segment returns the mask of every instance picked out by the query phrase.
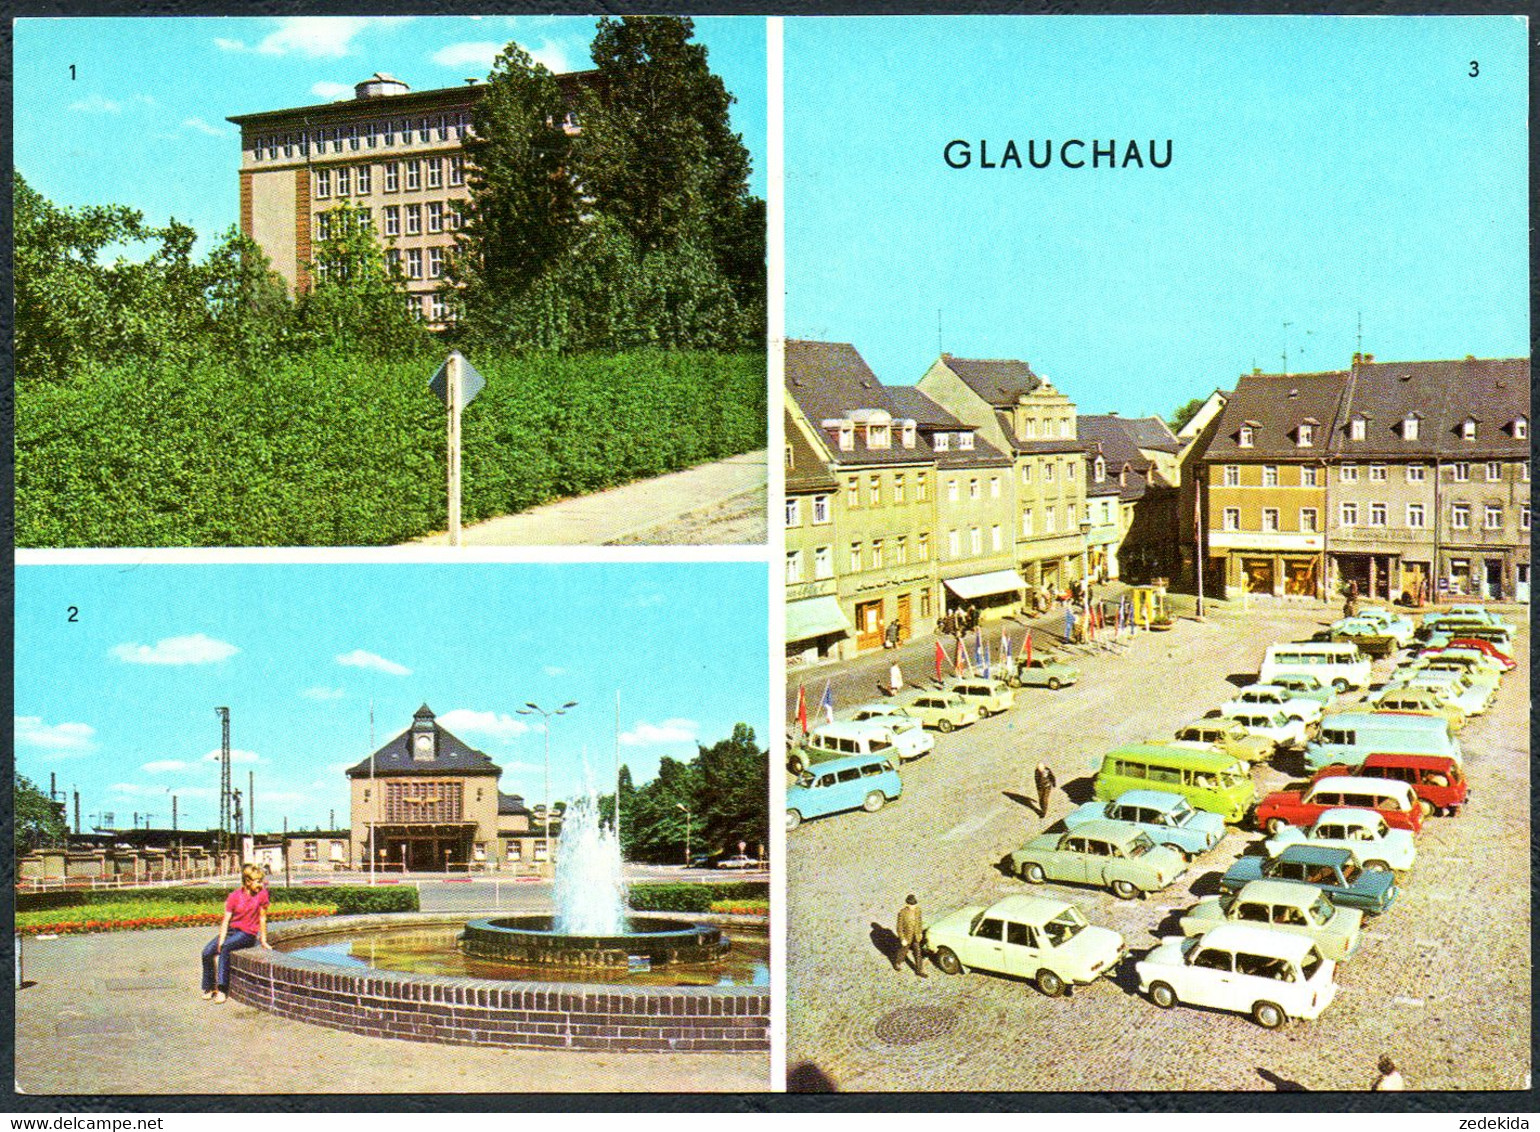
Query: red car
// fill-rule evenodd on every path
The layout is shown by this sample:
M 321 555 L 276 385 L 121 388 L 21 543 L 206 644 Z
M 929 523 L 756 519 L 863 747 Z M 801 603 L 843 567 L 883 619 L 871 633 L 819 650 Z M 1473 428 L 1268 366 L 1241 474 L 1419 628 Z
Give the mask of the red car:
M 1472 649 L 1478 651 L 1500 663 L 1505 671 L 1513 669 L 1517 663 L 1515 659 L 1504 652 L 1491 642 L 1476 638 L 1461 637 L 1452 639 L 1443 647 Z M 1423 649 L 1424 654 L 1435 654 L 1443 649 Z
M 1423 813 L 1416 794 L 1408 784 L 1379 778 L 1345 775 L 1342 767 L 1322 769 L 1312 781 L 1291 784 L 1267 796 L 1256 807 L 1255 816 L 1257 827 L 1275 834 L 1287 825 L 1309 827 L 1327 808 L 1352 807 L 1375 810 L 1384 817 L 1388 825 L 1415 833 L 1421 831 Z
M 1339 765 L 1328 766 L 1317 772 L 1313 781 L 1330 776 L 1355 775 L 1406 782 L 1418 797 L 1423 817 L 1436 812 L 1453 815 L 1468 799 L 1468 782 L 1453 759 L 1445 755 L 1422 755 L 1379 752 L 1370 754 L 1358 768 Z

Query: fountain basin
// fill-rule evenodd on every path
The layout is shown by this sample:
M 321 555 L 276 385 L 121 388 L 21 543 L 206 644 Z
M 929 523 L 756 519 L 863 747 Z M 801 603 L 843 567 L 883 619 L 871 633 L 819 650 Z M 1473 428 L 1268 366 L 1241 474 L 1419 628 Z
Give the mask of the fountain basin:
M 462 950 L 478 958 L 537 966 L 627 969 L 641 960 L 654 967 L 713 961 L 729 948 L 730 942 L 719 927 L 674 919 L 626 917 L 624 933 L 609 935 L 566 934 L 556 931 L 553 916 L 521 915 L 470 921 L 459 939 Z

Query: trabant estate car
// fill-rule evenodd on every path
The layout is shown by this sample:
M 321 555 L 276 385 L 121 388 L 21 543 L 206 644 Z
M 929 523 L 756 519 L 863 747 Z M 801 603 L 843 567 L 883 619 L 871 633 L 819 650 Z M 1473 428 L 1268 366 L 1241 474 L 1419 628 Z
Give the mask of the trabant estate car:
M 1366 705 L 1376 712 L 1430 716 L 1442 719 L 1452 733 L 1465 727 L 1466 713 L 1433 688 L 1403 686 L 1387 687 L 1366 701 Z
M 1215 846 L 1225 833 L 1224 822 L 1218 815 L 1195 809 L 1182 795 L 1152 790 L 1129 790 L 1110 802 L 1088 802 L 1078 807 L 1064 818 L 1066 830 L 1074 830 L 1091 821 L 1110 820 L 1133 824 L 1144 830 L 1156 843 L 1176 848 L 1187 860 Z
M 896 703 L 878 701 L 858 706 L 850 712 L 850 721 L 856 723 L 874 723 L 887 728 L 894 733 L 903 758 L 907 761 L 934 750 L 935 741 L 933 736 L 925 734 L 923 722 L 910 714 L 901 706 Z
M 926 692 L 913 697 L 903 703 L 904 710 L 912 716 L 921 720 L 924 726 L 946 733 L 956 728 L 977 722 L 980 717 L 979 709 L 958 696 L 948 692 Z
M 1439 813 L 1453 814 L 1468 800 L 1468 785 L 1458 764 L 1448 756 L 1405 753 L 1381 752 L 1370 753 L 1355 766 L 1338 765 L 1325 767 L 1315 775 L 1317 780 L 1335 775 L 1351 774 L 1404 782 L 1411 786 L 1416 795 L 1424 817 Z
M 1263 843 L 1269 856 L 1277 856 L 1290 845 L 1299 843 L 1347 849 L 1366 870 L 1406 872 L 1411 869 L 1416 859 L 1414 836 L 1408 831 L 1390 828 L 1381 815 L 1374 811 L 1354 808 L 1334 808 L 1324 812 L 1307 831 L 1288 825 Z
M 1141 892 L 1157 891 L 1166 887 L 1187 869 L 1183 855 L 1172 847 L 1157 845 L 1141 828 L 1124 822 L 1090 821 L 1069 832 L 1042 834 L 1008 856 L 1011 870 L 1032 884 L 1050 880 L 1083 883 L 1109 888 L 1118 898 L 1129 899 Z
M 1184 936 L 1197 936 L 1224 922 L 1254 923 L 1305 936 L 1313 941 L 1323 956 L 1339 962 L 1348 958 L 1355 952 L 1359 943 L 1363 912 L 1355 908 L 1337 908 L 1327 894 L 1315 886 L 1290 881 L 1259 879 L 1248 882 L 1238 893 L 1205 898 L 1180 918 L 1180 925 Z
M 1290 692 L 1294 698 L 1315 700 L 1324 708 L 1330 706 L 1336 699 L 1336 690 L 1315 676 L 1302 674 L 1284 674 L 1274 678 L 1272 684 Z
M 1398 892 L 1394 874 L 1386 871 L 1366 869 L 1359 865 L 1350 850 L 1301 843 L 1285 847 L 1278 856 L 1267 858 L 1248 856 L 1240 858 L 1221 876 L 1220 887 L 1223 893 L 1237 893 L 1254 880 L 1265 879 L 1295 881 L 1313 885 L 1326 891 L 1336 905 L 1357 908 L 1372 914 L 1379 914 L 1390 906 Z
M 1295 697 L 1288 689 L 1272 684 L 1254 684 L 1243 688 L 1235 697 L 1221 705 L 1220 711 L 1223 716 L 1232 717 L 1237 713 L 1256 711 L 1279 712 L 1290 718 L 1308 723 L 1318 722 L 1325 711 L 1323 704 L 1315 699 Z
M 1175 732 L 1173 745 L 1196 749 L 1217 748 L 1221 753 L 1248 763 L 1265 761 L 1275 752 L 1276 744 L 1266 736 L 1251 734 L 1244 725 L 1221 716 L 1196 720 L 1184 725 Z
M 1111 929 L 1090 925 L 1076 907 L 1064 901 L 1040 896 L 1011 895 L 987 907 L 970 904 L 925 926 L 924 946 L 944 972 L 955 975 L 965 970 L 988 971 L 1032 980 L 1045 996 L 1058 997 L 1070 984 L 1087 984 L 1114 971 L 1126 948 L 1121 936 Z
M 977 707 L 982 718 L 998 714 L 1010 709 L 1014 705 L 1015 693 L 1004 681 L 990 678 L 951 679 L 946 685 L 946 691 Z
M 1276 708 L 1247 706 L 1231 707 L 1227 705 L 1223 712 L 1224 717 L 1232 719 L 1244 726 L 1249 734 L 1262 736 L 1272 740 L 1277 748 L 1303 748 L 1308 741 L 1315 726 L 1302 720 L 1286 716 Z
M 1076 683 L 1080 674 L 1077 668 L 1054 659 L 1036 656 L 1029 661 L 1023 657 L 1006 680 L 1015 687 L 1030 686 L 1044 686 L 1053 690 Z
M 1285 825 L 1309 826 L 1327 809 L 1344 806 L 1355 806 L 1379 811 L 1391 827 L 1420 832 L 1422 825 L 1422 811 L 1410 787 L 1403 783 L 1374 778 L 1341 775 L 1290 784 L 1266 797 L 1257 805 L 1255 817 L 1258 827 L 1276 835 Z
M 1498 625 L 1482 619 L 1465 616 L 1451 616 L 1446 613 L 1425 618 L 1418 631 L 1419 639 L 1430 640 L 1439 635 L 1464 636 L 1486 640 L 1506 650 L 1511 646 L 1513 633 L 1512 629 L 1505 625 Z
M 1290 1018 L 1316 1019 L 1332 1002 L 1336 992 L 1333 961 L 1323 957 L 1309 938 L 1251 924 L 1221 924 L 1198 938 L 1171 937 L 1164 940 L 1135 965 L 1141 990 L 1159 1007 L 1169 1008 L 1180 1002 L 1249 1014 L 1261 1027 L 1278 1029 Z
M 903 720 L 899 727 L 893 727 L 886 719 L 873 719 L 861 722 L 838 722 L 822 725 L 815 729 L 793 748 L 788 757 L 788 768 L 795 774 L 800 774 L 810 766 L 835 758 L 872 755 L 883 757 L 891 755 L 903 759 L 914 759 L 926 753 L 934 746 L 934 738 L 923 731 L 914 720 Z
M 1394 636 L 1400 647 L 1407 647 L 1416 636 L 1416 625 L 1410 617 L 1396 611 L 1374 606 L 1361 606 L 1354 616 L 1359 619 L 1375 622 L 1381 626 L 1388 635 Z
M 833 759 L 801 774 L 797 782 L 786 789 L 786 828 L 795 829 L 805 819 L 858 808 L 873 812 L 901 795 L 902 783 L 892 757 L 865 756 Z
M 1213 749 L 1194 749 L 1173 744 L 1145 743 L 1120 746 L 1106 755 L 1093 781 L 1093 795 L 1097 800 L 1110 801 L 1133 789 L 1150 789 L 1179 794 L 1197 808 L 1218 815 L 1228 822 L 1237 823 L 1246 815 L 1255 796 L 1255 788 L 1246 763 Z
M 1465 617 L 1477 619 L 1498 627 L 1507 627 L 1509 623 L 1503 616 L 1489 610 L 1484 605 L 1469 603 L 1457 603 L 1446 608 L 1443 612 L 1445 616 L 1456 618 Z
M 1310 674 L 1333 686 L 1341 694 L 1352 688 L 1365 688 L 1369 682 L 1371 674 L 1370 660 L 1351 642 L 1301 642 L 1289 644 L 1275 644 L 1268 647 L 1259 671 L 1259 682 L 1270 683 L 1280 674 Z

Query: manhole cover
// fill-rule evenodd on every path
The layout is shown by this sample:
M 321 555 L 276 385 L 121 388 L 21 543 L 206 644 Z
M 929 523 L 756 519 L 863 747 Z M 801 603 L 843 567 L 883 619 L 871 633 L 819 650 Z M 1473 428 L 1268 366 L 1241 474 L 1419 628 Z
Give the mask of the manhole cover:
M 875 1036 L 886 1044 L 900 1046 L 912 1045 L 932 1039 L 948 1033 L 956 1024 L 956 1011 L 933 1007 L 908 1007 L 895 1010 L 881 1018 L 874 1027 Z

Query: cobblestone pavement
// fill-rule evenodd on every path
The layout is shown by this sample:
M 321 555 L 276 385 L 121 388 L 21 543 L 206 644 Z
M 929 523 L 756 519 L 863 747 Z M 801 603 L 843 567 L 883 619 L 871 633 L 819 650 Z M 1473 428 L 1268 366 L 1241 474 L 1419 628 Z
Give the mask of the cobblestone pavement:
M 1080 656 L 1081 682 L 1057 693 L 1025 688 L 1013 711 L 939 738 L 934 752 L 904 767 L 904 796 L 875 814 L 853 812 L 808 822 L 788 836 L 788 1074 L 792 1080 L 825 1078 L 839 1090 L 1363 1090 L 1382 1052 L 1395 1057 L 1411 1089 L 1525 1089 L 1530 1049 L 1528 666 L 1509 672 L 1494 706 L 1460 733 L 1473 799 L 1457 818 L 1432 818 L 1418 838 L 1418 860 L 1393 908 L 1367 922 L 1360 953 L 1338 970 L 1339 996 L 1320 1020 L 1266 1032 L 1242 1015 L 1184 1007 L 1163 1012 L 1138 993 L 1132 962 L 1164 935 L 1180 934 L 1179 913 L 1216 889 L 1220 872 L 1263 835 L 1235 828 L 1166 891 L 1125 903 L 1093 887 L 1050 884 L 1043 891 L 1074 901 L 1091 921 L 1121 931 L 1133 954 L 1116 976 L 1050 1001 L 1026 983 L 988 974 L 894 973 L 881 952 L 905 893 L 915 892 L 928 918 L 1030 888 L 995 868 L 1002 857 L 1088 799 L 1099 756 L 1118 743 L 1168 735 L 1181 723 L 1209 712 L 1255 674 L 1267 643 L 1300 638 L 1336 615 L 1324 606 L 1275 605 L 1246 612 L 1212 607 L 1207 621 L 1181 620 L 1169 634 L 1139 634 L 1125 653 Z M 827 674 L 847 692 L 836 701 L 846 707 L 894 656 L 888 652 Z M 1039 756 L 1047 759 L 1065 790 L 1054 793 L 1047 824 L 1036 816 L 1029 775 Z M 906 681 L 927 679 L 934 647 L 928 638 L 902 651 Z M 1289 780 L 1280 769 L 1262 765 L 1256 773 L 1259 795 Z M 805 676 L 810 709 L 821 694 L 825 670 Z M 1527 610 L 1509 616 L 1523 626 L 1515 647 L 1527 659 Z M 1375 663 L 1375 684 L 1390 670 L 1389 660 Z

